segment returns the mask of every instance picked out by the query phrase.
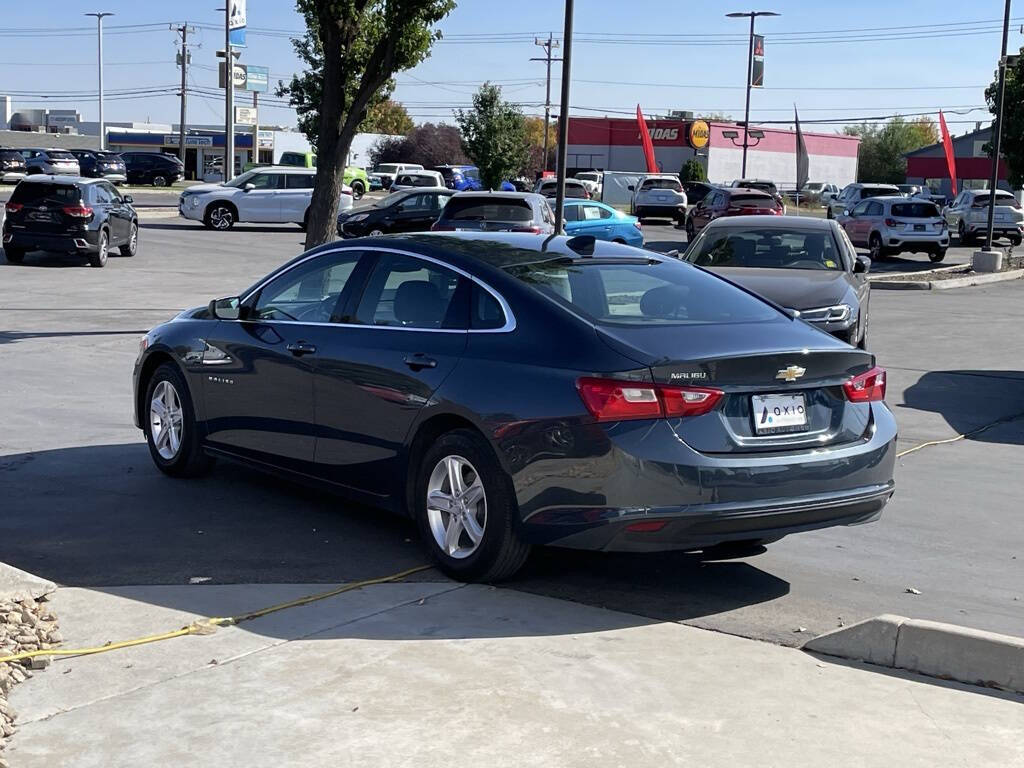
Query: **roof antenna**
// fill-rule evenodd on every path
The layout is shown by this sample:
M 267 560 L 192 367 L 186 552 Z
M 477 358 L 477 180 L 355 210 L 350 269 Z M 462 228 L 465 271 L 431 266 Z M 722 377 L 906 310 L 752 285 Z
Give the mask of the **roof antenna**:
M 580 235 L 570 239 L 566 242 L 566 246 L 577 254 L 581 256 L 589 257 L 593 255 L 595 247 L 596 239 L 593 235 Z

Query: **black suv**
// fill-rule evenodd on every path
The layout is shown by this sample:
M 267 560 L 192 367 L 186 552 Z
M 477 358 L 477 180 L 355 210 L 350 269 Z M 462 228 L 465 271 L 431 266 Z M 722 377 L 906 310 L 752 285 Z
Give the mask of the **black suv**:
M 107 180 L 45 175 L 36 175 L 18 183 L 6 205 L 2 239 L 4 252 L 8 263 L 21 263 L 27 251 L 73 252 L 87 255 L 91 266 L 102 267 L 106 264 L 109 248 L 119 247 L 121 256 L 133 256 L 137 253 L 138 235 L 138 218 L 129 195 L 122 196 Z
M 125 164 L 127 180 L 129 184 L 150 184 L 154 186 L 168 186 L 184 177 L 184 167 L 179 158 L 167 154 L 142 152 L 125 152 L 120 155 Z
M 69 151 L 78 159 L 80 168 L 80 176 L 94 178 L 103 178 L 115 184 L 125 183 L 127 180 L 125 164 L 120 155 L 112 152 L 83 149 L 70 149 Z

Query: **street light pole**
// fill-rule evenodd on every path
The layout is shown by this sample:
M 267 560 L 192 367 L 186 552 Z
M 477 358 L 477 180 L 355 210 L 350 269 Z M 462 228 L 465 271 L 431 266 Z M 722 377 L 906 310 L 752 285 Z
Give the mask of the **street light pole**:
M 741 178 L 745 178 L 747 173 L 747 158 L 749 143 L 748 137 L 750 120 L 749 116 L 753 71 L 755 24 L 756 16 L 778 16 L 782 14 L 769 11 L 752 11 L 750 12 L 737 12 L 725 14 L 729 18 L 744 18 L 749 17 L 750 20 L 746 85 L 746 97 L 744 119 L 744 130 Z
M 546 41 L 535 37 L 535 44 L 545 49 L 545 58 L 531 58 L 530 61 L 546 61 L 546 91 L 543 144 L 543 170 L 548 170 L 549 154 L 549 139 L 550 111 L 551 65 L 553 61 L 561 61 L 561 59 L 552 57 L 553 48 L 559 47 L 558 41 L 553 41 L 553 36 L 550 32 Z
M 234 131 L 233 98 L 234 62 L 230 37 L 230 11 L 231 3 L 226 0 L 224 9 L 225 55 L 225 134 L 224 181 L 228 181 L 233 178 L 234 156 Z
M 565 182 L 567 162 L 567 137 L 571 72 L 571 57 L 573 26 L 574 0 L 565 0 L 565 16 L 563 40 L 563 51 L 561 97 L 559 113 L 559 122 L 555 221 L 555 234 L 562 234 L 563 210 L 565 195 Z
M 1007 64 L 1007 52 L 1011 5 L 1011 0 L 1005 0 L 1004 23 L 1003 27 L 1001 55 L 999 62 L 998 95 L 997 115 L 992 127 L 994 151 L 992 161 L 990 183 L 990 197 L 988 210 L 985 246 L 986 251 L 992 251 L 994 223 L 995 195 L 998 182 L 998 170 L 1001 148 L 1001 138 L 1004 109 L 1005 83 L 1005 75 Z
M 103 50 L 102 21 L 104 17 L 115 15 L 111 12 L 96 12 L 83 14 L 89 16 L 97 17 L 98 51 L 98 95 L 100 150 L 106 150 L 106 142 L 104 116 L 104 97 L 103 74 Z

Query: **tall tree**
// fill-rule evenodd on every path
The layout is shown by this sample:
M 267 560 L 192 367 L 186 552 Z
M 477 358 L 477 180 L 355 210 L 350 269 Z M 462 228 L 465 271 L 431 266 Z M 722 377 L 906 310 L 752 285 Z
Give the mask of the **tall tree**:
M 526 136 L 524 116 L 520 108 L 502 99 L 500 87 L 485 82 L 473 97 L 473 108 L 467 111 L 457 110 L 456 119 L 462 134 L 465 154 L 478 166 L 483 187 L 497 190 L 503 181 L 516 175 L 528 160 L 529 146 Z
M 1020 48 L 1021 56 L 1014 67 L 1007 68 L 1005 76 L 1005 103 L 1003 114 L 1001 152 L 1009 173 L 1009 182 L 1012 188 L 1017 189 L 1024 187 L 1024 48 Z M 985 91 L 986 102 L 992 114 L 996 116 L 998 109 L 998 71 L 994 81 Z M 985 145 L 990 156 L 995 150 L 991 142 Z
M 306 248 L 327 242 L 334 233 L 336 210 L 342 187 L 345 161 L 354 135 L 370 108 L 387 97 L 393 88 L 393 75 L 416 65 L 428 56 L 433 42 L 441 36 L 434 26 L 454 8 L 454 0 L 296 0 L 296 8 L 305 18 L 307 31 L 303 39 L 292 41 L 296 52 L 309 69 L 278 88 L 278 94 L 288 95 L 298 114 L 300 127 L 317 149 L 318 163 L 315 186 L 307 220 Z
M 407 110 L 402 104 L 391 99 L 385 99 L 373 105 L 368 111 L 367 117 L 358 130 L 364 132 L 403 136 L 414 128 L 414 123 Z
M 461 135 L 456 127 L 445 124 L 426 123 L 414 128 L 401 138 L 387 137 L 380 139 L 370 151 L 372 164 L 391 162 L 413 162 L 422 164 L 427 168 L 443 164 L 463 164 L 468 161 L 462 148 Z
M 547 127 L 547 137 L 548 157 L 544 158 L 545 133 L 544 118 L 530 116 L 524 118 L 525 135 L 529 146 L 529 154 L 524 167 L 520 169 L 520 175 L 532 179 L 538 176 L 542 170 L 553 168 L 557 141 L 557 129 L 553 123 L 549 123 Z
M 898 116 L 882 125 L 864 124 L 847 126 L 843 129 L 846 135 L 858 136 L 861 140 L 858 161 L 858 180 L 866 182 L 902 184 L 906 178 L 906 153 L 937 142 L 940 137 L 935 122 L 924 116 L 910 122 Z

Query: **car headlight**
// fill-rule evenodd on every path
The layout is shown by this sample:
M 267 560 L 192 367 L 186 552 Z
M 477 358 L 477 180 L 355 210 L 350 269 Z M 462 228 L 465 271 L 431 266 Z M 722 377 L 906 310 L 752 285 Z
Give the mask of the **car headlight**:
M 840 304 L 829 307 L 800 310 L 800 319 L 810 322 L 821 323 L 826 323 L 843 322 L 849 320 L 853 312 L 852 306 L 845 304 Z
M 365 213 L 358 213 L 346 218 L 346 222 L 357 222 L 362 221 L 368 218 L 369 214 Z

